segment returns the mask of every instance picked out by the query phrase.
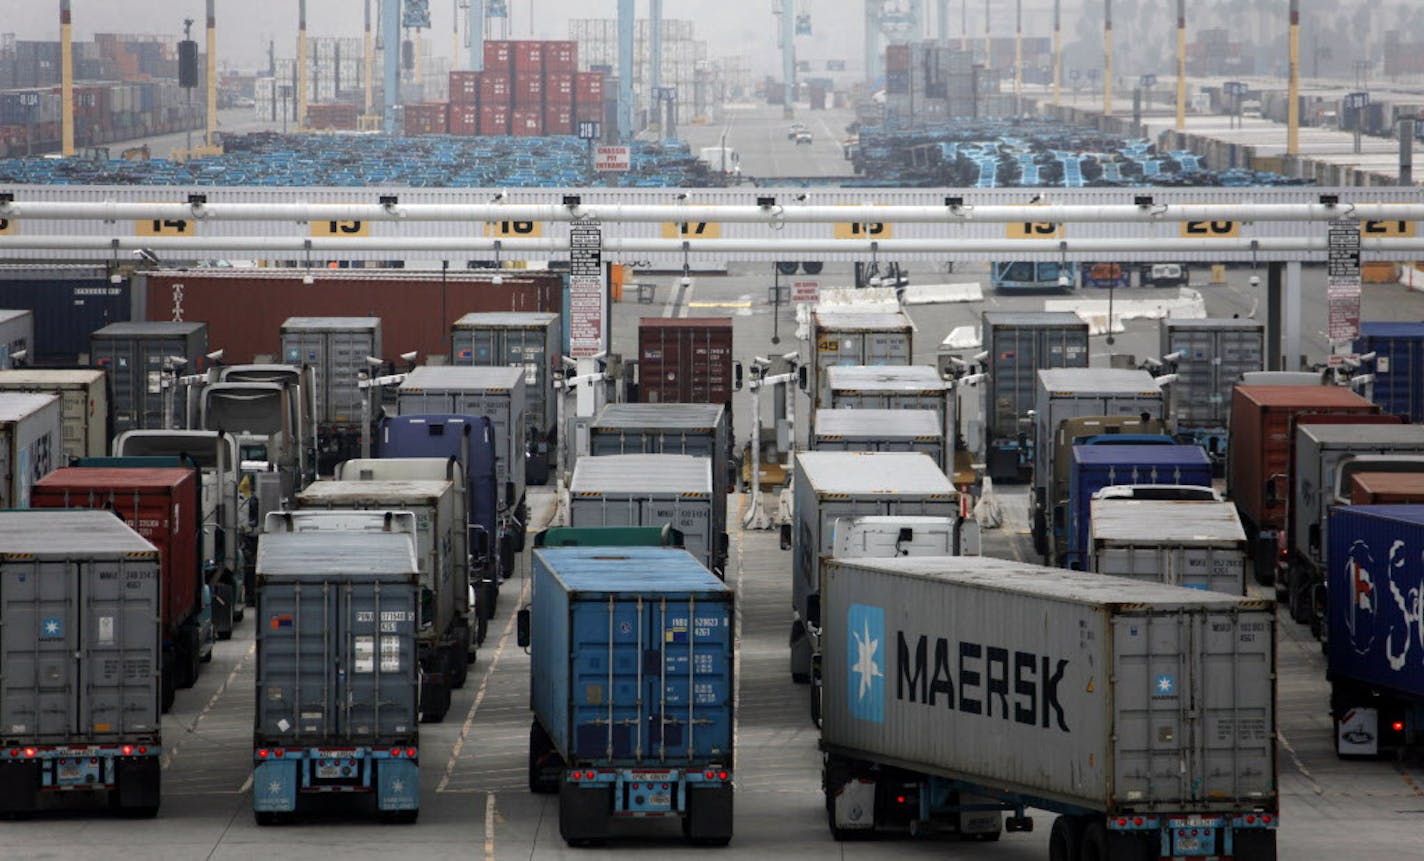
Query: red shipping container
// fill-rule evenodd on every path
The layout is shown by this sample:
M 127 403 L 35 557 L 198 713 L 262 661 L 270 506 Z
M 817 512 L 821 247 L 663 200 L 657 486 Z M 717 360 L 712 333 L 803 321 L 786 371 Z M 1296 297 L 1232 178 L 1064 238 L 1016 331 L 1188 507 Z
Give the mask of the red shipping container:
M 543 43 L 538 41 L 517 41 L 513 43 L 513 69 L 516 80 L 522 77 L 531 77 L 542 78 L 544 72 L 543 63 Z
M 480 82 L 480 105 L 510 106 L 512 93 L 511 76 L 506 72 L 487 72 L 482 74 Z
M 886 47 L 885 64 L 887 72 L 906 72 L 910 70 L 911 49 L 909 44 L 893 44 Z
M 480 109 L 472 105 L 451 105 L 449 112 L 449 133 L 458 136 L 474 136 L 479 134 Z
M 526 109 L 516 108 L 510 113 L 510 133 L 515 136 L 540 136 L 543 132 L 542 111 L 537 108 Z
M 639 401 L 646 403 L 699 403 L 731 405 L 733 380 L 733 322 L 731 318 L 657 318 L 641 318 L 638 329 Z
M 201 542 L 202 516 L 196 471 L 180 468 L 84 468 L 66 467 L 54 470 L 31 487 L 31 508 L 110 509 L 161 552 L 162 631 L 165 641 L 175 638 L 181 625 L 201 609 Z
M 543 42 L 543 67 L 546 75 L 553 72 L 566 73 L 571 74 L 577 71 L 577 43 L 573 41 L 552 40 Z
M 318 259 L 311 272 L 315 282 L 309 286 L 302 283 L 303 270 L 158 273 L 149 276 L 147 297 L 148 319 L 207 321 L 210 341 L 223 345 L 228 363 L 249 363 L 256 355 L 281 356 L 280 327 L 289 316 L 372 316 L 382 319 L 382 340 L 395 353 L 416 349 L 423 355 L 448 355 L 450 326 L 464 314 L 477 311 L 561 312 L 563 292 L 562 277 L 557 273 L 538 272 L 504 273 L 501 285 L 492 283 L 492 275 L 452 269 L 443 280 L 439 271 L 424 273 L 398 271 L 327 270 Z
M 1350 501 L 1351 505 L 1408 504 L 1424 504 L 1424 474 L 1413 473 L 1361 472 L 1354 474 L 1352 479 Z
M 509 73 L 513 68 L 513 42 L 507 41 L 488 41 L 484 42 L 483 59 L 484 72 Z
M 480 111 L 479 134 L 485 136 L 501 136 L 510 134 L 510 108 L 500 105 L 486 104 L 481 105 Z
M 538 109 L 542 107 L 543 101 L 543 80 L 538 77 L 516 76 L 514 85 L 513 106 L 517 109 Z
M 545 74 L 544 85 L 545 106 L 553 104 L 571 106 L 574 102 L 575 86 L 573 73 L 557 72 L 549 72 Z
M 427 134 L 448 134 L 448 103 L 418 103 L 405 106 L 404 123 L 405 134 L 409 136 Z
M 580 72 L 575 75 L 575 86 L 576 100 L 578 104 L 591 103 L 599 103 L 603 102 L 604 85 L 603 74 L 599 72 Z
M 568 135 L 574 132 L 573 123 L 574 123 L 572 106 L 550 105 L 545 106 L 543 117 L 543 133 L 547 135 Z
M 449 76 L 449 98 L 452 105 L 472 106 L 477 105 L 482 91 L 482 73 L 473 71 L 450 71 Z

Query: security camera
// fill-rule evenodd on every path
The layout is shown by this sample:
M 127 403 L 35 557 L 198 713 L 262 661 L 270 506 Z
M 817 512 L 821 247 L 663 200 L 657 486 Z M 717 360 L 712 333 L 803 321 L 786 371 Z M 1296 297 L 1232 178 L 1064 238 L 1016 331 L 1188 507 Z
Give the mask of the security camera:
M 365 360 L 368 365 L 374 368 L 378 368 L 384 364 L 384 360 L 380 358 L 366 355 Z
M 176 356 L 168 356 L 165 361 L 174 368 L 180 368 L 184 366 L 188 363 L 186 357 Z
M 418 351 L 411 351 L 400 354 L 400 358 L 407 363 L 414 363 L 418 355 Z
M 1071 279 L 1068 275 L 1060 275 L 1057 280 L 1058 287 L 1064 289 L 1068 289 L 1072 287 L 1073 283 Z
M 1261 280 L 1259 276 L 1253 274 L 1250 277 L 1248 282 L 1250 287 L 1255 288 L 1259 287 L 1261 283 Z
M 690 287 L 692 282 L 690 277 L 687 275 L 682 275 L 679 280 L 679 285 L 683 288 Z
M 497 285 L 502 285 L 504 279 L 502 275 L 497 272 L 492 276 L 492 284 Z
M 314 277 L 309 273 L 303 275 L 302 280 L 303 285 L 310 286 L 314 285 L 315 281 Z
M 1170 363 L 1179 362 L 1184 356 L 1184 351 L 1175 351 L 1161 357 L 1161 361 L 1165 363 Z
M 225 352 L 223 349 L 217 349 L 206 354 L 206 359 L 210 362 L 219 362 L 223 359 Z
M 109 281 L 113 284 L 122 284 L 124 280 L 123 276 L 117 272 L 113 272 L 109 277 Z
M 157 265 L 161 263 L 160 259 L 152 250 L 146 249 L 137 249 L 132 252 L 133 256 L 151 265 Z

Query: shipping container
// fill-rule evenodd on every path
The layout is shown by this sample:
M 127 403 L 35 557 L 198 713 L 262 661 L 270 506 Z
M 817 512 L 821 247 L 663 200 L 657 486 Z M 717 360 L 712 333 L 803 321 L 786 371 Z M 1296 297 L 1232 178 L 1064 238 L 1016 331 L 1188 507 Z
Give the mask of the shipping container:
M 1242 374 L 1262 371 L 1265 367 L 1264 324 L 1250 319 L 1190 319 L 1164 318 L 1160 324 L 1160 356 L 1176 356 L 1170 364 L 1178 378 L 1169 389 L 1170 413 L 1183 440 L 1203 445 L 1214 460 L 1224 460 L 1233 387 L 1241 380 Z
M 288 531 L 292 524 L 280 514 L 270 515 L 258 547 L 257 688 L 253 754 L 254 810 L 258 825 L 272 824 L 279 814 L 299 812 L 301 799 L 313 793 L 354 793 L 370 797 L 384 819 L 413 822 L 419 810 L 419 669 L 417 633 L 421 602 L 414 515 L 390 513 L 386 531 Z
M 947 467 L 945 436 L 939 418 L 931 409 L 882 409 L 817 409 L 810 447 L 816 451 L 917 452 L 927 455 L 944 471 Z
M 91 363 L 109 373 L 115 433 L 133 429 L 176 429 L 182 423 L 182 404 L 173 402 L 177 390 L 170 381 L 178 375 L 204 371 L 209 342 L 206 323 L 197 322 L 128 322 L 109 324 L 90 335 Z M 171 398 L 165 410 L 165 398 Z
M 713 492 L 712 459 L 674 454 L 626 454 L 579 458 L 569 484 L 568 525 L 576 527 L 670 526 L 683 534 L 686 549 L 718 576 L 723 576 L 727 552 L 726 521 L 716 522 L 719 510 L 725 517 L 725 501 Z
M 34 313 L 27 309 L 0 309 L 0 370 L 15 368 L 17 363 L 32 364 L 32 349 L 34 341 Z
M 1424 422 L 1424 322 L 1360 322 L 1360 336 L 1353 342 L 1353 352 L 1362 355 L 1374 353 L 1374 360 L 1366 366 L 1374 375 L 1372 398 L 1385 412 L 1403 416 L 1410 423 Z
M 115 514 L 158 550 L 161 556 L 161 626 L 163 641 L 163 711 L 170 709 L 176 688 L 192 687 L 199 675 L 204 644 L 203 619 L 203 512 L 198 471 L 191 468 L 62 467 L 33 485 L 31 507 L 53 509 L 100 509 Z
M 452 106 L 477 106 L 480 99 L 483 73 L 479 71 L 457 70 L 451 70 L 449 76 L 448 95 Z
M 984 312 L 982 319 L 982 341 L 987 356 L 985 369 L 988 379 L 981 387 L 984 399 L 981 411 L 985 425 L 982 436 L 985 441 L 987 472 L 995 481 L 1019 479 L 1033 462 L 1033 427 L 1026 414 L 1035 407 L 1038 370 L 1059 368 L 1086 368 L 1088 364 L 1088 325 L 1073 312 Z
M 601 72 L 578 72 L 575 77 L 575 103 L 580 107 L 596 105 L 602 107 L 604 92 L 604 79 Z
M 1363 471 L 1351 475 L 1348 505 L 1379 505 L 1424 504 L 1424 475 L 1417 473 L 1402 473 Z
M 546 76 L 553 74 L 567 74 L 571 75 L 578 70 L 578 42 L 569 40 L 543 41 L 543 66 Z
M 533 77 L 527 76 L 522 73 L 516 73 L 513 82 L 512 104 L 516 117 L 523 111 L 540 112 L 543 106 L 544 96 L 544 83 L 542 77 Z
M 1378 414 L 1381 408 L 1347 389 L 1331 386 L 1296 386 L 1240 385 L 1233 390 L 1227 476 L 1227 494 L 1235 502 L 1252 545 L 1253 574 L 1261 584 L 1273 583 L 1280 531 L 1286 527 L 1285 499 L 1289 491 L 1288 475 L 1293 458 L 1292 450 L 1295 423 L 1305 416 Z
M 525 108 L 515 107 L 509 112 L 510 134 L 519 137 L 539 136 L 543 134 L 542 124 L 543 120 L 542 108 L 537 105 Z
M 486 40 L 483 47 L 483 68 L 487 73 L 491 72 L 506 74 L 512 73 L 513 69 L 514 43 L 510 41 Z
M 441 722 L 449 710 L 452 690 L 463 686 L 467 672 L 467 660 L 473 648 L 474 629 L 471 623 L 467 545 L 468 523 L 462 488 L 451 481 L 403 479 L 341 481 L 317 480 L 295 495 L 295 529 L 305 529 L 302 512 L 363 512 L 408 511 L 416 515 L 416 539 L 422 601 L 418 635 L 423 682 L 421 690 L 421 715 L 425 722 Z M 327 521 L 332 525 L 324 526 L 318 521 L 312 528 L 343 528 L 344 522 Z
M 1026 807 L 1060 813 L 1048 839 L 1056 859 L 1113 848 L 1094 857 L 1232 857 L 1241 861 L 1274 861 L 1278 812 L 1275 623 L 1271 602 L 1087 573 L 1044 568 L 1005 560 L 922 557 L 832 561 L 825 567 L 819 611 L 824 630 L 823 783 L 831 833 L 843 838 L 878 829 L 933 833 L 943 828 L 995 838 L 1000 830 L 999 809 L 1010 811 L 1008 830 L 1032 829 Z
M 551 107 L 556 105 L 572 109 L 575 99 L 575 75 L 571 72 L 561 72 L 553 71 L 546 74 L 544 81 L 544 98 L 546 107 Z
M 161 659 L 159 554 L 156 548 L 111 514 L 95 511 L 0 511 L 0 626 L 7 633 L 0 641 L 0 722 L 5 728 L 5 746 L 0 751 L 0 812 L 18 816 L 37 810 L 45 798 L 76 791 L 108 790 L 111 805 L 137 816 L 154 817 L 160 804 L 160 665 Z
M 477 312 L 464 315 L 451 326 L 451 361 L 456 366 L 506 366 L 524 370 L 528 420 L 526 425 L 528 458 L 526 469 L 528 484 L 542 485 L 547 482 L 549 470 L 557 455 L 557 393 L 554 385 L 561 353 L 560 315 L 551 313 Z
M 0 392 L 0 510 L 29 508 L 33 485 L 62 464 L 62 448 L 63 430 L 61 400 L 56 394 Z
M 809 384 L 813 408 L 831 406 L 826 368 L 838 365 L 904 366 L 912 364 L 914 324 L 903 311 L 874 311 L 854 310 L 854 306 L 829 308 L 818 306 L 812 313 L 811 354 Z
M 542 122 L 544 135 L 569 135 L 574 133 L 574 110 L 571 104 L 563 105 L 547 104 L 544 110 Z
M 1105 498 L 1091 500 L 1090 569 L 1096 573 L 1237 595 L 1245 595 L 1246 538 L 1233 504 L 1223 501 L 1128 499 Z
M 851 409 L 928 410 L 934 412 L 945 433 L 948 451 L 952 452 L 958 422 L 954 387 L 945 381 L 934 367 L 923 365 L 887 366 L 863 366 L 849 365 L 826 368 L 829 401 L 820 408 Z M 947 468 L 949 461 L 941 460 L 941 468 Z M 814 420 L 810 428 L 815 433 Z
M 608 837 L 614 821 L 655 817 L 681 818 L 685 836 L 699 843 L 725 844 L 732 836 L 734 737 L 734 590 L 716 578 L 684 550 L 648 547 L 543 548 L 534 552 L 532 607 L 521 615 L 520 644 L 530 648 L 532 725 L 529 758 L 530 790 L 559 793 L 560 834 L 570 845 Z M 645 793 L 629 785 L 651 783 Z
M 1087 569 L 1090 552 L 1090 528 L 1093 497 L 1104 488 L 1122 486 L 1161 485 L 1212 488 L 1212 472 L 1210 460 L 1201 447 L 1192 445 L 1132 445 L 1086 446 L 1080 445 L 1073 448 L 1073 465 L 1070 471 L 1067 505 L 1067 546 L 1063 557 L 1066 567 L 1078 570 Z
M 479 134 L 480 111 L 476 105 L 451 105 L 449 113 L 449 134 L 459 136 L 475 136 Z
M 958 519 L 959 497 L 951 482 L 928 456 L 917 453 L 801 452 L 795 456 L 793 484 L 793 523 L 782 528 L 781 547 L 793 551 L 790 638 L 790 668 L 792 680 L 802 684 L 811 680 L 813 654 L 817 649 L 817 631 L 807 623 L 809 601 L 818 592 L 821 569 L 837 547 L 837 527 L 859 517 L 924 516 Z
M 480 79 L 479 104 L 483 107 L 508 108 L 512 103 L 513 90 L 511 75 L 507 72 L 487 69 L 481 75 Z
M 7 392 L 59 395 L 61 402 L 62 437 L 61 450 L 53 465 L 67 464 L 72 458 L 99 456 L 108 454 L 110 416 L 105 372 L 101 370 L 76 369 L 72 370 L 26 368 L 28 369 L 0 371 L 0 397 Z
M 507 106 L 484 103 L 481 107 L 479 134 L 485 136 L 502 136 L 510 134 L 510 110 Z
M 532 40 L 522 40 L 512 42 L 513 64 L 513 70 L 516 81 L 522 78 L 542 79 L 544 72 L 543 58 L 544 54 L 544 42 Z
M 731 317 L 686 318 L 642 317 L 638 326 L 638 401 L 645 403 L 686 403 L 725 404 L 730 411 L 734 388 L 733 327 Z
M 382 359 L 382 319 L 373 317 L 292 317 L 285 319 L 280 328 L 282 362 L 295 367 L 312 369 L 315 391 L 312 397 L 317 425 L 318 473 L 329 476 L 335 464 L 352 456 L 358 445 L 361 431 L 365 394 L 358 386 L 358 376 L 372 372 L 368 358 Z

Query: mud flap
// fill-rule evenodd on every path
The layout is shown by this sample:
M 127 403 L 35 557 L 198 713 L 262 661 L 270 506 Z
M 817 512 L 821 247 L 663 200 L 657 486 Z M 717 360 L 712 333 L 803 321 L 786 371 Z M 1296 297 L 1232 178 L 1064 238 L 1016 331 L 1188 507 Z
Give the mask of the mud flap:
M 419 772 L 417 762 L 401 759 L 381 759 L 376 761 L 376 774 L 377 806 L 380 811 L 413 811 L 419 809 Z
M 296 761 L 286 762 L 263 761 L 257 764 L 253 776 L 253 810 L 260 813 L 292 812 L 296 811 L 298 766 Z
M 8 761 L 0 764 L 0 813 L 25 813 L 35 810 L 38 806 L 41 777 L 41 764 L 37 761 Z
M 685 812 L 684 835 L 694 842 L 724 844 L 729 841 L 733 833 L 733 815 L 734 803 L 733 788 L 729 783 L 706 788 L 689 786 Z
M 613 788 L 611 784 L 592 784 L 580 785 L 566 779 L 559 786 L 559 825 L 561 837 L 570 844 L 604 840 L 608 838 L 613 802 Z
M 155 809 L 159 806 L 161 797 L 161 779 L 160 764 L 157 757 L 148 757 L 143 759 L 131 760 L 119 759 L 114 761 L 115 777 L 115 801 L 118 807 L 126 810 Z

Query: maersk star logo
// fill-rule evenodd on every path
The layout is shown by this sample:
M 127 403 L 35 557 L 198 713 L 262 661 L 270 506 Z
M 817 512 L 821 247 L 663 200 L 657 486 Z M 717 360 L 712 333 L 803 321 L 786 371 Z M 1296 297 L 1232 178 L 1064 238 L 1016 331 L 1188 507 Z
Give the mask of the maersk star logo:
M 847 642 L 847 661 L 850 677 L 847 692 L 850 712 L 856 718 L 878 723 L 884 721 L 884 612 L 881 608 L 853 603 L 848 612 L 847 626 L 850 636 Z
M 283 785 L 280 781 L 275 781 L 270 782 L 267 788 L 268 789 L 268 793 L 275 796 L 281 794 L 283 790 Z
M 391 782 L 391 791 L 397 794 L 402 794 L 405 789 L 404 781 L 397 779 Z
M 1155 681 L 1155 691 L 1158 696 L 1171 696 L 1175 695 L 1175 677 L 1169 674 L 1158 675 Z
M 43 637 L 50 638 L 54 638 L 61 637 L 63 629 L 62 620 L 57 617 L 48 617 L 43 620 L 42 625 Z

